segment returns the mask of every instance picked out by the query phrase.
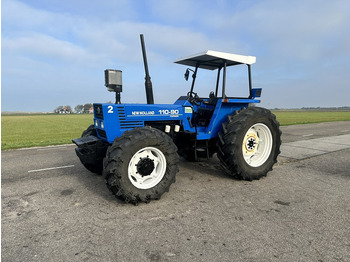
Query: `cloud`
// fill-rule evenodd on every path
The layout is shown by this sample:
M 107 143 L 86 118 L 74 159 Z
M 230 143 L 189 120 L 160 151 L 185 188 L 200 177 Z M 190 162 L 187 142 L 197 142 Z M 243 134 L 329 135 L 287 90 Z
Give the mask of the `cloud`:
M 179 27 L 168 25 L 164 25 L 151 22 L 140 22 L 116 19 L 111 21 L 97 18 L 91 20 L 83 17 L 67 13 L 59 13 L 36 9 L 20 2 L 7 0 L 4 9 L 6 10 L 3 23 L 5 28 L 9 28 L 12 30 L 4 30 L 4 46 L 5 50 L 37 53 L 38 50 L 42 50 L 41 55 L 57 56 L 62 58 L 71 56 L 72 61 L 80 61 L 85 55 L 87 62 L 92 59 L 87 56 L 99 59 L 121 60 L 123 62 L 138 62 L 140 57 L 139 53 L 140 45 L 138 36 L 141 32 L 145 34 L 146 42 L 150 55 L 155 57 L 161 59 L 162 54 L 184 55 L 185 51 L 190 52 L 194 51 L 198 52 L 198 48 L 206 49 L 210 40 L 202 33 L 193 31 L 184 27 Z M 56 48 L 60 46 L 63 50 Z M 111 59 L 114 55 L 115 59 Z
M 289 60 L 308 61 L 314 61 L 315 59 L 324 58 L 325 54 L 336 55 L 346 50 L 337 50 L 337 46 L 344 40 L 348 41 L 350 36 L 344 33 L 350 21 L 349 15 L 347 11 L 350 7 L 350 3 L 345 1 L 323 1 L 306 1 L 270 1 L 260 2 L 245 12 L 240 14 L 241 18 L 249 15 L 247 31 L 266 46 L 271 53 L 281 56 Z
M 13 54 L 17 53 L 18 55 L 23 54 L 29 54 L 32 56 L 44 57 L 46 59 L 70 60 L 74 60 L 76 61 L 88 57 L 88 55 L 84 49 L 80 46 L 68 41 L 61 40 L 44 34 L 37 33 L 33 33 L 26 36 L 22 36 L 13 38 L 5 37 L 3 39 L 3 46 L 4 50 Z
M 344 97 L 344 88 L 348 83 L 346 71 L 350 71 L 349 63 L 344 62 L 350 58 L 350 35 L 346 33 L 350 19 L 349 13 L 350 5 L 349 1 L 314 1 L 258 1 L 226 20 L 220 19 L 210 25 L 219 30 L 235 31 L 238 38 L 242 41 L 247 41 L 251 53 L 257 55 L 257 63 L 253 68 L 254 82 L 264 88 L 263 105 L 270 107 L 292 107 L 350 105 Z
M 124 98 L 131 102 L 144 102 L 144 94 L 138 91 L 143 89 L 144 75 L 139 37 L 139 33 L 144 33 L 149 61 L 153 73 L 160 73 L 162 77 L 156 77 L 152 79 L 156 86 L 166 82 L 163 72 L 163 64 L 169 64 L 180 55 L 187 54 L 189 48 L 195 49 L 195 43 L 201 43 L 205 48 L 207 40 L 203 34 L 194 32 L 188 29 L 153 23 L 145 23 L 134 21 L 121 21 L 117 20 L 109 21 L 85 18 L 75 14 L 56 12 L 38 9 L 17 1 L 6 1 L 3 10 L 5 14 L 3 22 L 4 29 L 2 38 L 3 68 L 2 95 L 7 98 L 3 101 L 4 110 L 23 110 L 21 104 L 26 103 L 29 110 L 35 111 L 40 109 L 45 103 L 46 111 L 50 111 L 49 106 L 56 108 L 56 104 L 83 103 L 94 101 L 109 101 L 111 95 L 103 88 L 103 70 L 110 67 L 124 70 L 124 77 L 128 92 Z M 163 99 L 163 94 L 154 96 Z M 46 102 L 48 98 L 56 101 Z M 20 98 L 17 93 L 23 94 Z M 174 97 L 167 100 L 173 101 Z M 26 101 L 19 102 L 22 98 Z
M 53 99 L 52 104 L 67 104 L 62 101 L 69 97 L 68 92 L 74 93 L 73 103 L 110 100 L 110 94 L 103 89 L 103 69 L 108 68 L 122 69 L 125 86 L 123 98 L 130 102 L 143 102 L 143 68 L 139 34 L 144 33 L 152 79 L 155 89 L 160 88 L 155 95 L 162 102 L 173 102 L 175 96 L 186 93 L 188 87 L 182 77 L 184 68 L 171 63 L 177 58 L 209 49 L 257 56 L 257 63 L 253 67 L 253 83 L 264 88 L 263 100 L 271 107 L 280 106 L 284 107 L 316 105 L 330 102 L 348 103 L 336 93 L 343 92 L 339 87 L 347 86 L 347 73 L 350 69 L 348 63 L 350 52 L 350 36 L 347 32 L 350 21 L 350 2 L 338 0 L 332 1 L 279 1 L 275 0 L 255 1 L 204 0 L 200 2 L 192 0 L 183 1 L 153 0 L 145 2 L 124 0 L 118 1 L 103 0 L 96 2 L 88 2 L 80 0 L 68 2 L 55 0 L 49 1 L 39 0 L 31 1 L 3 0 L 2 5 L 2 59 L 3 73 L 2 94 L 9 98 L 17 96 L 13 90 L 24 89 L 18 76 L 22 76 L 27 88 L 33 90 L 33 96 L 44 96 L 54 89 L 61 101 Z M 282 100 L 286 90 L 294 90 L 288 94 L 295 99 Z M 11 101 L 7 99 L 3 105 L 7 108 L 13 108 Z M 84 90 L 84 94 L 79 96 L 91 101 L 80 101 L 78 93 Z M 320 100 L 310 99 L 315 93 L 320 94 Z M 42 79 L 41 83 L 33 79 Z M 49 81 L 50 87 L 45 86 Z

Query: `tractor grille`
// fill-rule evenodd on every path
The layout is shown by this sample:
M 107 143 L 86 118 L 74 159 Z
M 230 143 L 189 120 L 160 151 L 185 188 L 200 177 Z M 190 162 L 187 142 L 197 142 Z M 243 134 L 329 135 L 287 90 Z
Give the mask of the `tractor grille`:
M 131 129 L 137 127 L 143 127 L 143 122 L 141 121 L 121 121 L 120 124 L 120 128 L 123 129 Z
M 122 106 L 118 107 L 117 106 L 118 115 L 120 123 L 120 129 L 131 129 L 137 127 L 142 127 L 144 126 L 143 121 L 132 121 L 126 120 L 125 112 L 125 108 Z
M 95 118 L 103 119 L 103 113 L 102 104 L 94 104 L 94 110 Z
M 117 107 L 118 115 L 120 121 L 121 121 L 126 119 L 125 114 L 125 110 L 123 106 L 119 107 Z

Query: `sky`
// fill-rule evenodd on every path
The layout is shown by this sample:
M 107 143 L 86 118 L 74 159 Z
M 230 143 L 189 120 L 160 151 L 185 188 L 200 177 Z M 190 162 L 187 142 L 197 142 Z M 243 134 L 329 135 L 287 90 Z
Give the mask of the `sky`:
M 104 84 L 104 69 L 123 70 L 123 90 L 121 97 L 122 103 L 146 103 L 143 62 L 139 35 L 144 34 L 155 103 L 174 103 L 176 99 L 189 91 L 191 83 L 184 80 L 185 66 L 172 63 L 176 59 L 209 50 L 255 56 L 257 60 L 252 66 L 253 87 L 262 88 L 261 107 L 273 108 L 330 107 L 350 106 L 349 72 L 350 46 L 350 1 L 346 0 L 234 0 L 101 0 L 97 1 L 67 0 L 1 0 L 1 111 L 51 112 L 59 106 L 69 105 L 73 108 L 79 104 L 115 101 L 115 95 L 107 90 Z M 234 95 L 247 87 L 247 72 L 238 66 L 230 69 L 230 92 Z M 207 96 L 210 91 L 215 89 L 216 74 L 199 71 L 195 90 L 201 96 Z

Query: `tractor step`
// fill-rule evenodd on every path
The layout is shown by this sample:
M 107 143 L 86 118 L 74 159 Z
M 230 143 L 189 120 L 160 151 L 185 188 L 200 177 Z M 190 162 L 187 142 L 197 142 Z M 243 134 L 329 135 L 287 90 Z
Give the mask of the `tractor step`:
M 205 156 L 203 157 L 207 157 L 205 158 L 209 159 L 209 151 L 208 140 L 205 140 L 205 144 L 203 145 L 198 145 L 199 140 L 196 140 L 194 146 L 194 157 L 196 162 L 198 159 L 199 154 L 198 153 L 200 152 L 204 152 Z M 199 143 L 202 144 L 204 143 Z M 202 157 L 201 155 L 200 157 Z

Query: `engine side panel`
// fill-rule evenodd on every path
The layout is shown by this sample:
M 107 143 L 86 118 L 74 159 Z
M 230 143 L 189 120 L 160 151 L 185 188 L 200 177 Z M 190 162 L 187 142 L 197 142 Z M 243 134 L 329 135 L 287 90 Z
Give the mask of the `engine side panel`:
M 94 104 L 94 123 L 99 137 L 108 142 L 113 143 L 114 139 L 121 136 L 126 131 L 137 127 L 141 127 L 145 126 L 145 122 L 162 121 L 175 121 L 183 124 L 188 117 L 192 118 L 192 111 L 191 107 L 181 105 L 181 104 L 138 104 Z

